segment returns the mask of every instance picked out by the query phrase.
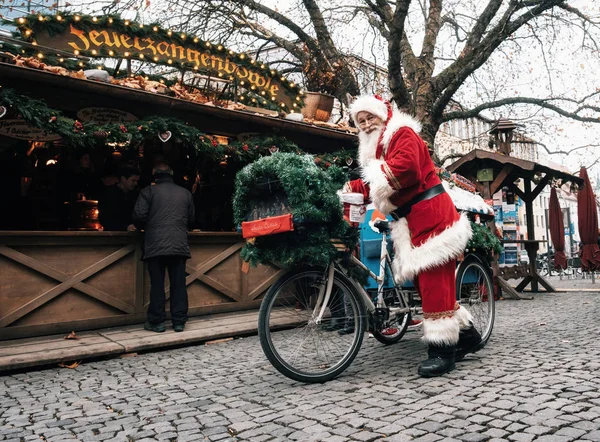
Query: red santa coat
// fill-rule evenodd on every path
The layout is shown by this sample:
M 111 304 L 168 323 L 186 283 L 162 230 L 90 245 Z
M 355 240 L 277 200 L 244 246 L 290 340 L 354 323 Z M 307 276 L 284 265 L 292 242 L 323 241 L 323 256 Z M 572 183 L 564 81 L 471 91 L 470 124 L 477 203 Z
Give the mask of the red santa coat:
M 409 115 L 396 110 L 387 124 L 382 135 L 380 150 L 375 143 L 362 142 L 359 147 L 359 162 L 363 168 L 363 180 L 350 181 L 348 191 L 361 192 L 372 201 L 377 209 L 386 214 L 404 205 L 420 193 L 441 183 L 437 175 L 426 144 L 419 136 L 420 124 Z M 454 260 L 462 254 L 472 234 L 469 219 L 464 215 L 460 216 L 447 192 L 413 205 L 410 214 L 391 225 L 391 235 L 396 253 L 394 261 L 395 273 L 399 283 L 412 279 L 422 272 L 442 265 Z

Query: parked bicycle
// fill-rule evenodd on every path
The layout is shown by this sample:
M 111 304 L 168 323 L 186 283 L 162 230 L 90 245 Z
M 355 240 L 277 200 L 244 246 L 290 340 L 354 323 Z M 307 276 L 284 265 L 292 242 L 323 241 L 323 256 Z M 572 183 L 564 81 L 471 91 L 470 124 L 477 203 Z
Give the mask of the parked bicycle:
M 375 274 L 353 255 L 345 253 L 324 268 L 309 267 L 288 271 L 273 284 L 263 299 L 259 313 L 258 333 L 263 351 L 275 368 L 285 376 L 298 381 L 310 383 L 321 383 L 335 378 L 348 368 L 360 350 L 367 329 L 381 343 L 389 345 L 399 342 L 404 335 L 413 315 L 421 313 L 419 295 L 396 284 L 392 264 L 392 259 L 388 251 L 389 221 L 378 220 L 374 226 L 382 233 L 379 275 Z M 472 314 L 476 329 L 480 330 L 483 342 L 487 342 L 493 329 L 495 314 L 495 300 L 491 269 L 485 259 L 474 253 L 469 253 L 456 269 L 457 301 L 467 306 Z M 368 293 L 354 276 L 359 268 L 377 282 L 378 287 L 375 293 Z

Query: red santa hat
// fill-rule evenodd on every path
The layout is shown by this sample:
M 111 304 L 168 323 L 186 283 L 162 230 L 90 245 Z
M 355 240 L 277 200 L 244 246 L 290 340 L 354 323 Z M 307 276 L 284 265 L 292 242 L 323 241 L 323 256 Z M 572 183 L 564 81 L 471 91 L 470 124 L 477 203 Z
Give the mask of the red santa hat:
M 380 95 L 361 95 L 351 105 L 349 111 L 352 119 L 357 126 L 357 114 L 364 111 L 374 115 L 386 122 L 392 117 L 392 107 L 389 101 L 385 100 Z

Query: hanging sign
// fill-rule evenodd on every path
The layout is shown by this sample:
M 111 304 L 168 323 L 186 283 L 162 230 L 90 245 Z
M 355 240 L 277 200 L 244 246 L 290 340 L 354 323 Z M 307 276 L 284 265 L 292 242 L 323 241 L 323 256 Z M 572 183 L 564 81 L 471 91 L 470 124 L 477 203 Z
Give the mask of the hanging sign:
M 128 112 L 116 109 L 93 107 L 80 109 L 77 113 L 77 118 L 82 121 L 87 122 L 93 122 L 97 124 L 118 123 L 124 123 L 138 120 L 136 116 Z
M 8 119 L 4 120 L 0 120 L 0 134 L 12 138 L 31 141 L 56 141 L 61 139 L 60 135 L 53 134 L 29 125 L 26 121 L 17 119 Z
M 146 26 L 113 16 L 93 17 L 81 15 L 65 15 L 33 15 L 16 19 L 16 24 L 25 39 L 40 46 L 71 52 L 75 55 L 97 58 L 123 58 L 178 67 L 184 69 L 199 70 L 227 80 L 237 80 L 237 84 L 253 94 L 254 100 L 269 101 L 286 111 L 300 110 L 302 102 L 299 87 L 262 63 L 242 53 L 236 53 L 223 47 L 186 34 L 163 29 L 157 25 Z
M 477 171 L 477 181 L 482 182 L 488 182 L 493 181 L 493 169 L 491 168 L 487 168 L 485 169 L 481 169 Z

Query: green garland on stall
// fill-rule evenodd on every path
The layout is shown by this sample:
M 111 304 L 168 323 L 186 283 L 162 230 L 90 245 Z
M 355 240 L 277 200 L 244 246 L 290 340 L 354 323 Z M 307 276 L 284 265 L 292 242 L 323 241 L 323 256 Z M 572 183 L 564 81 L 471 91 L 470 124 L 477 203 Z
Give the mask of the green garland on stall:
M 101 125 L 92 123 L 82 123 L 77 120 L 66 117 L 59 111 L 48 107 L 42 100 L 34 99 L 18 93 L 12 89 L 0 87 L 0 105 L 7 107 L 10 112 L 10 118 L 21 118 L 32 126 L 61 136 L 65 145 L 75 148 L 91 149 L 105 143 L 123 143 L 134 147 L 147 140 L 156 138 L 161 133 L 171 132 L 173 138 L 179 140 L 189 152 L 199 155 L 207 156 L 217 161 L 224 161 L 240 169 L 247 164 L 277 152 L 288 152 L 300 155 L 307 155 L 297 145 L 280 136 L 256 136 L 244 141 L 234 141 L 227 145 L 218 144 L 212 137 L 178 119 L 153 116 L 136 121 L 121 124 L 111 123 Z M 314 162 L 323 170 L 333 166 L 346 168 L 347 160 L 355 157 L 356 150 L 343 150 L 336 152 L 315 156 Z
M 339 252 L 331 243 L 330 238 L 338 238 L 350 249 L 355 248 L 358 238 L 358 231 L 350 227 L 343 219 L 342 206 L 336 193 L 343 185 L 347 178 L 342 168 L 332 166 L 326 170 L 319 168 L 315 163 L 313 157 L 308 155 L 302 156 L 291 153 L 275 153 L 271 156 L 262 158 L 242 169 L 236 176 L 235 191 L 233 199 L 234 220 L 239 226 L 253 207 L 252 198 L 256 198 L 255 185 L 263 179 L 268 179 L 279 183 L 285 192 L 292 215 L 295 222 L 295 231 L 259 237 L 247 242 L 242 251 L 241 257 L 252 265 L 274 263 L 288 268 L 300 265 L 327 265 Z
M 164 29 L 158 22 L 145 25 L 121 18 L 117 13 L 98 17 L 78 13 L 66 12 L 59 12 L 55 14 L 33 14 L 13 19 L 2 19 L 2 23 L 16 26 L 20 32 L 14 34 L 28 42 L 35 42 L 36 34 L 47 33 L 51 36 L 67 32 L 71 25 L 76 25 L 78 29 L 88 31 L 96 29 L 100 26 L 115 32 L 119 32 L 139 38 L 164 39 L 177 43 L 184 47 L 217 55 L 228 55 L 238 66 L 260 72 L 264 76 L 272 78 L 280 78 L 285 92 L 298 106 L 303 107 L 304 101 L 300 87 L 296 84 L 287 80 L 276 70 L 271 68 L 266 64 L 253 59 L 245 53 L 237 53 L 224 47 L 220 44 L 214 44 L 194 36 L 187 35 L 183 32 Z M 114 58 L 107 49 L 103 48 L 99 50 L 84 50 L 78 51 L 78 55 L 96 58 Z M 197 67 L 194 63 L 171 60 L 171 63 L 159 61 L 153 63 L 159 65 L 169 66 L 192 70 Z M 132 47 L 132 59 L 134 54 Z
M 504 250 L 498 237 L 494 234 L 483 224 L 478 224 L 471 221 L 471 224 L 473 235 L 471 239 L 466 245 L 467 250 L 481 251 L 484 256 L 490 256 L 491 253 L 495 254 L 499 254 Z

